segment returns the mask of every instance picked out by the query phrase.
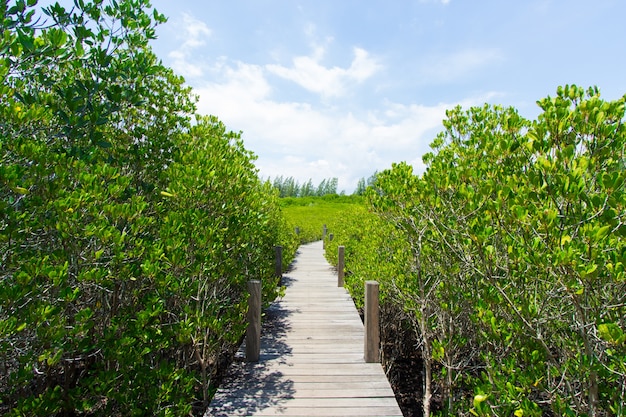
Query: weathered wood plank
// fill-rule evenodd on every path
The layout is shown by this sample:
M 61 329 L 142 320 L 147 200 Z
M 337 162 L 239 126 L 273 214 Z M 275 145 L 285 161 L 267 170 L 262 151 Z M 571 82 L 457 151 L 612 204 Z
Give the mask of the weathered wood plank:
M 313 344 L 309 343 L 299 344 L 290 343 L 289 346 L 281 347 L 269 347 L 264 350 L 264 354 L 285 354 L 298 355 L 299 359 L 303 357 L 299 355 L 306 355 L 329 356 L 333 354 L 354 354 L 360 346 L 355 343 L 350 343 L 338 345 L 333 343 L 321 343 Z
M 346 388 L 339 390 L 335 389 L 307 389 L 299 386 L 298 390 L 294 388 L 294 393 L 290 394 L 286 394 L 280 390 L 264 390 L 263 395 L 267 397 L 278 398 L 288 398 L 301 399 L 305 398 L 314 399 L 342 398 L 344 399 L 367 398 L 394 398 L 394 392 L 389 388 L 364 388 L 358 389 L 350 388 Z M 250 395 L 250 387 L 239 387 L 226 393 L 221 393 L 214 397 L 214 401 L 218 401 L 222 398 L 230 400 L 234 398 L 245 398 Z
M 339 365 L 349 363 L 361 363 L 363 360 L 363 354 L 341 354 L 334 358 L 330 358 L 320 357 L 320 355 L 299 355 L 303 357 L 298 359 L 298 363 L 311 364 L 311 365 L 326 364 L 330 364 Z M 280 359 L 284 357 L 285 353 L 261 353 L 259 360 L 262 361 L 266 361 Z M 293 355 L 285 359 L 281 364 L 291 365 L 293 362 Z
M 373 368 L 361 367 L 362 362 L 356 363 L 295 363 L 287 361 L 283 363 L 279 361 L 276 361 L 272 367 L 252 369 L 243 369 L 241 373 L 250 377 L 257 375 L 262 376 L 274 372 L 278 372 L 282 375 L 287 377 L 300 376 L 317 376 L 321 375 L 332 376 L 350 376 L 348 375 L 360 376 L 364 378 L 371 375 L 378 376 L 385 378 L 383 371 Z
M 225 411 L 221 410 L 217 410 L 212 414 L 208 415 L 217 417 L 244 416 L 271 416 L 294 417 L 320 417 L 324 416 L 343 417 L 368 417 L 372 416 L 381 417 L 403 417 L 397 406 L 358 408 L 360 407 L 340 408 L 325 407 L 321 404 L 314 408 L 292 408 L 288 406 L 286 402 L 277 404 L 267 408 L 260 408 L 256 410 L 251 406 L 247 408 L 227 408 Z
M 369 386 L 380 386 L 380 384 L 387 386 L 389 385 L 388 381 L 380 378 L 376 378 L 369 380 L 357 375 L 330 376 L 326 375 L 309 376 L 306 381 L 300 379 L 296 381 L 275 374 L 273 375 L 267 375 L 267 378 L 262 380 L 258 379 L 251 379 L 244 375 L 230 379 L 234 384 L 221 387 L 217 392 L 231 390 L 242 385 L 249 385 L 255 387 L 262 387 L 269 390 L 273 389 L 273 386 L 282 382 L 288 383 L 290 387 L 296 387 L 301 384 L 307 386 L 310 384 L 322 384 L 327 386 L 327 389 L 337 389 L 337 387 L 351 386 L 354 384 L 361 384 Z
M 368 396 L 393 396 L 394 394 L 387 381 L 380 381 L 379 379 L 372 381 L 362 381 L 360 378 L 354 381 L 346 380 L 344 378 L 341 382 L 342 390 L 337 390 L 338 385 L 334 382 L 321 382 L 317 381 L 311 382 L 300 381 L 291 383 L 291 388 L 295 391 L 294 395 L 303 397 L 318 396 L 310 393 L 330 393 L 323 396 L 330 397 L 359 397 L 362 393 L 375 392 L 379 395 L 365 395 Z M 257 390 L 263 387 L 263 393 L 268 396 L 281 394 L 281 390 L 271 387 L 265 387 L 266 381 L 250 380 L 242 380 L 233 388 L 229 388 L 228 391 L 221 390 L 216 394 L 216 398 L 225 395 L 229 395 L 238 396 L 237 393 L 249 393 L 250 390 Z
M 271 400 L 288 400 L 288 408 L 314 408 L 320 405 L 330 408 L 353 408 L 388 407 L 397 405 L 396 401 L 394 397 L 380 397 L 358 398 L 356 402 L 354 398 L 336 398 L 332 397 L 322 398 L 301 398 L 292 396 L 278 397 L 272 396 Z M 248 406 L 259 407 L 267 400 L 256 396 L 246 396 L 244 397 L 230 397 L 216 398 L 215 400 L 218 404 L 222 398 L 223 403 L 236 408 Z

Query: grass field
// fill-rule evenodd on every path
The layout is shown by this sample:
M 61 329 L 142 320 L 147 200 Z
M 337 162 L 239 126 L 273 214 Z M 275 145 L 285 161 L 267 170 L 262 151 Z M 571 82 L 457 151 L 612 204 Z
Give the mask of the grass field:
M 337 224 L 348 213 L 354 210 L 355 205 L 361 206 L 364 200 L 358 196 L 345 196 L 329 195 L 331 196 L 318 197 L 284 198 L 280 200 L 284 215 L 288 222 L 294 229 L 298 227 L 300 239 L 300 243 L 306 243 L 322 239 L 324 226 L 327 225 L 329 233 L 332 233 L 333 225 Z

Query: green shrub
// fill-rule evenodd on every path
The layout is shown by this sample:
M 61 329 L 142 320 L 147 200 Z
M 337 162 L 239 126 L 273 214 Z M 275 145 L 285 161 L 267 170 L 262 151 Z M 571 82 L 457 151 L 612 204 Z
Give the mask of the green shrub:
M 355 206 L 362 205 L 362 198 L 357 196 L 349 196 L 328 195 L 321 197 L 291 197 L 281 198 L 280 202 L 287 221 L 292 230 L 298 230 L 298 234 L 300 243 L 307 243 L 323 239 L 324 226 L 326 225 L 327 234 L 332 233 L 332 228 L 328 225 L 340 222 L 344 214 L 350 212 Z
M 334 244 L 345 244 L 347 257 L 347 286 L 359 301 L 363 279 L 379 278 L 386 301 L 398 304 L 410 315 L 419 343 L 426 379 L 423 401 L 424 414 L 428 416 L 433 393 L 439 393 L 438 407 L 448 414 L 499 415 L 624 415 L 625 339 L 625 228 L 623 219 L 626 203 L 624 188 L 625 157 L 624 98 L 611 102 L 601 100 L 597 89 L 584 90 L 575 86 L 559 87 L 556 97 L 538 101 L 543 112 L 535 122 L 522 119 L 515 110 L 492 106 L 448 111 L 444 130 L 432 143 L 434 152 L 425 156 L 427 171 L 417 176 L 406 163 L 394 164 L 393 168 L 377 175 L 375 186 L 368 191 L 369 208 L 381 217 L 377 222 L 366 211 L 357 215 L 327 248 L 334 254 Z M 394 226 L 391 230 L 380 222 Z
M 181 79 L 162 66 L 147 45 L 156 24 L 165 20 L 161 14 L 149 12 L 147 0 L 98 3 L 78 2 L 71 13 L 56 4 L 45 11 L 51 21 L 44 29 L 35 28 L 34 2 L 19 1 L 9 8 L 2 2 L 4 30 L 0 48 L 8 54 L 0 63 L 0 248 L 0 413 L 7 415 L 185 415 L 202 412 L 210 397 L 211 381 L 224 353 L 234 347 L 243 335 L 247 279 L 262 279 L 265 300 L 271 300 L 276 292 L 273 247 L 288 235 L 275 191 L 259 180 L 252 153 L 244 149 L 240 136 L 228 131 L 215 117 L 198 118 L 191 128 L 195 102 Z

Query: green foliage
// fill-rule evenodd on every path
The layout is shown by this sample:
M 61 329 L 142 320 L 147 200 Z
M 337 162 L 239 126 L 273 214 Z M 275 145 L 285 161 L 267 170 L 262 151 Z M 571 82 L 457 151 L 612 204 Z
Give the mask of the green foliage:
M 0 73 L 0 413 L 7 415 L 185 415 L 201 411 L 208 401 L 211 380 L 223 353 L 237 343 L 242 334 L 246 300 L 245 283 L 250 278 L 263 279 L 265 300 L 272 299 L 276 290 L 273 246 L 290 237 L 274 189 L 259 181 L 252 154 L 244 149 L 240 136 L 230 132 L 215 118 L 199 118 L 191 128 L 194 102 L 182 79 L 161 65 L 148 46 L 156 25 L 166 19 L 156 11 L 149 11 L 149 1 L 80 2 L 70 12 L 55 4 L 45 9 L 46 23 L 37 19 L 34 1 L 3 2 Z
M 280 203 L 283 208 L 284 215 L 291 230 L 298 230 L 298 234 L 299 244 L 311 242 L 322 239 L 325 224 L 328 234 L 333 233 L 335 223 L 341 221 L 345 214 L 351 212 L 355 206 L 362 205 L 363 203 L 361 198 L 354 196 L 339 196 L 335 194 L 321 197 L 280 198 Z
M 333 234 L 333 239 L 326 241 L 325 255 L 331 264 L 337 265 L 338 246 L 345 246 L 345 286 L 352 296 L 358 309 L 364 306 L 364 281 L 369 280 L 377 280 L 381 285 L 381 298 L 384 303 L 389 292 L 386 286 L 390 283 L 389 277 L 401 278 L 405 276 L 407 267 L 411 265 L 412 261 L 408 248 L 401 236 L 397 234 L 391 223 L 385 221 L 369 211 L 364 204 L 355 204 L 342 211 L 341 215 L 329 222 L 329 229 Z
M 424 411 L 428 416 L 432 393 L 440 392 L 440 406 L 448 414 L 501 415 L 624 415 L 625 352 L 624 347 L 626 288 L 624 273 L 625 153 L 624 98 L 611 102 L 602 101 L 596 88 L 584 90 L 574 85 L 559 88 L 556 95 L 537 102 L 543 111 L 536 121 L 523 120 L 514 109 L 494 106 L 450 110 L 444 123 L 445 129 L 432 143 L 433 152 L 423 157 L 428 170 L 419 177 L 403 162 L 378 175 L 375 185 L 367 192 L 370 208 L 394 228 L 368 226 L 376 223 L 367 212 L 348 222 L 336 244 L 344 244 L 356 262 L 370 264 L 360 267 L 369 280 L 385 262 L 391 263 L 379 277 L 385 298 L 410 314 L 420 342 L 425 374 Z M 347 285 L 358 299 L 361 282 Z
M 274 246 L 278 242 L 282 219 L 277 203 L 277 197 L 269 186 L 260 182 L 253 164 L 254 156 L 244 148 L 240 136 L 226 130 L 223 124 L 213 117 L 199 118 L 191 131 L 189 140 L 181 146 L 179 157 L 168 169 L 169 186 L 164 193 L 163 220 L 160 230 L 160 246 L 154 250 L 149 261 L 154 269 L 156 278 L 165 280 L 163 287 L 173 291 L 167 299 L 171 304 L 168 309 L 176 326 L 179 340 L 190 344 L 202 375 L 204 404 L 209 400 L 208 389 L 217 354 L 237 342 L 245 328 L 244 320 L 247 309 L 246 281 L 263 278 L 263 300 L 274 300 L 279 282 L 272 278 Z

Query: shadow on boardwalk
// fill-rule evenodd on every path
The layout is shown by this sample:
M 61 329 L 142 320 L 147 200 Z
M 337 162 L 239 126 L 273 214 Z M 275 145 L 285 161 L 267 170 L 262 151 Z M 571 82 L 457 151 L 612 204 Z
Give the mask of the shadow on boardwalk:
M 291 356 L 292 350 L 285 341 L 286 334 L 291 328 L 288 317 L 293 313 L 282 308 L 279 303 L 274 303 L 264 312 L 262 346 L 268 347 L 262 351 L 259 363 L 251 363 L 245 362 L 245 343 L 239 351 L 233 363 L 223 384 L 238 388 L 230 390 L 227 396 L 218 391 L 211 404 L 208 416 L 224 417 L 236 415 L 245 409 L 249 414 L 269 408 L 279 411 L 286 400 L 292 399 L 295 393 L 293 380 L 275 368 L 275 364 L 285 364 L 287 358 Z M 283 285 L 290 286 L 293 280 L 289 277 L 283 276 Z

